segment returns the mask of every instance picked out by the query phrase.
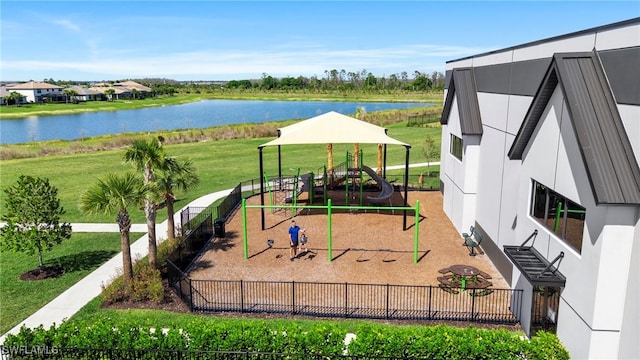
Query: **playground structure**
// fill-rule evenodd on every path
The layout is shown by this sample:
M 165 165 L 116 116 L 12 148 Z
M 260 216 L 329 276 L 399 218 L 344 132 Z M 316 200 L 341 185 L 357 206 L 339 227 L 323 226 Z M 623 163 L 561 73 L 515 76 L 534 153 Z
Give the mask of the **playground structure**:
M 307 205 L 327 205 L 329 201 L 343 205 L 357 205 L 366 210 L 365 206 L 388 205 L 393 213 L 394 211 L 392 197 L 394 193 L 394 186 L 371 168 L 363 164 L 363 153 L 361 149 L 357 154 L 347 152 L 345 161 L 330 169 L 325 166 L 317 171 L 319 175 L 315 175 L 313 172 L 300 175 L 300 168 L 295 176 L 284 178 L 280 177 L 271 179 L 263 173 L 263 179 L 268 195 L 269 200 L 268 205 L 272 214 L 280 210 L 286 216 L 289 209 L 288 216 L 294 216 L 299 208 L 300 199 L 305 199 Z M 329 194 L 339 189 L 344 189 L 344 201 L 341 202 Z M 364 194 L 370 191 L 372 186 L 368 180 L 374 180 L 377 193 L 374 195 Z M 375 209 L 379 212 L 382 208 L 378 207 Z M 350 207 L 352 212 L 356 208 Z M 307 196 L 302 196 L 304 192 Z
M 381 169 L 386 168 L 386 145 L 391 144 L 404 146 L 406 151 L 405 162 L 404 205 L 407 209 L 407 190 L 409 155 L 410 145 L 399 141 L 388 136 L 384 128 L 344 115 L 334 112 L 330 112 L 283 128 L 278 129 L 278 138 L 259 146 L 260 160 L 259 164 L 261 179 L 260 189 L 261 205 L 266 206 L 264 195 L 269 192 L 265 188 L 263 156 L 263 151 L 265 147 L 277 146 L 278 156 L 278 178 L 282 178 L 281 146 L 286 145 L 327 144 L 327 148 L 331 150 L 331 144 L 337 143 L 358 145 L 363 144 L 376 144 L 383 155 L 379 153 L 379 157 L 384 159 Z M 377 196 L 372 196 L 368 200 L 375 202 L 385 201 L 393 195 L 393 187 L 380 181 L 383 186 Z M 358 159 L 357 174 L 352 170 L 356 168 L 345 165 L 345 181 L 351 177 L 355 179 L 356 175 L 362 177 L 363 171 L 370 171 L 361 167 Z M 328 183 L 328 176 L 336 177 L 338 168 L 332 166 L 332 156 L 328 160 L 329 165 L 324 178 L 323 192 L 326 198 L 326 191 L 325 187 Z M 314 186 L 309 186 L 309 198 L 312 202 L 315 197 L 315 185 L 316 177 L 312 175 Z M 298 187 L 293 185 L 291 202 L 297 201 Z M 264 207 L 261 212 L 262 229 L 265 230 L 265 218 Z M 403 230 L 407 228 L 406 221 L 407 211 L 403 210 Z M 349 195 L 349 186 L 345 186 L 345 193 L 347 200 Z M 299 176 L 295 177 L 294 184 L 299 180 Z M 358 199 L 362 204 L 362 195 Z M 357 184 L 353 181 L 347 184 Z M 268 180 L 266 186 L 270 185 Z

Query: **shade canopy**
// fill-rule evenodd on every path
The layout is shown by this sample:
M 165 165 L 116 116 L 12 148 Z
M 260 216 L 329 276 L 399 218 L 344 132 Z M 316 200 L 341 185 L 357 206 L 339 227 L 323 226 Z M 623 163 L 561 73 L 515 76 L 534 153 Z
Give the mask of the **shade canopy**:
M 308 119 L 280 129 L 278 138 L 259 146 L 260 148 L 269 146 L 286 145 L 345 143 L 382 144 L 390 144 L 401 145 L 410 148 L 410 145 L 402 142 L 390 137 L 386 134 L 386 129 L 348 116 L 332 111 L 327 113 Z

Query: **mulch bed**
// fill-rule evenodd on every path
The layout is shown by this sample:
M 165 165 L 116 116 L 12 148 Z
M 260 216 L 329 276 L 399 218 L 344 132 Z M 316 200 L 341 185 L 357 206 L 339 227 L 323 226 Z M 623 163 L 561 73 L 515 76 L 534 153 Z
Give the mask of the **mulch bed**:
M 56 278 L 64 274 L 64 268 L 61 266 L 55 265 L 53 266 L 45 266 L 41 268 L 32 269 L 20 275 L 19 279 L 26 281 L 41 280 L 53 278 Z
M 243 226 L 241 210 L 236 211 L 225 224 L 225 237 L 216 239 L 209 243 L 207 248 L 193 263 L 188 276 L 193 279 L 237 280 L 252 281 L 286 281 L 413 285 L 438 285 L 439 270 L 455 264 L 467 264 L 480 269 L 491 276 L 494 289 L 509 289 L 508 284 L 486 255 L 481 252 L 476 256 L 469 256 L 469 251 L 463 244 L 462 238 L 443 211 L 443 199 L 440 192 L 409 192 L 409 205 L 415 207 L 416 201 L 420 201 L 420 216 L 418 238 L 418 263 L 414 262 L 414 239 L 415 217 L 411 211 L 407 217 L 408 229 L 404 230 L 402 211 L 335 211 L 332 217 L 332 261 L 329 261 L 329 250 L 327 236 L 327 216 L 318 210 L 298 211 L 295 217 L 297 224 L 305 229 L 309 239 L 308 247 L 310 251 L 296 257 L 295 261 L 289 261 L 288 227 L 292 218 L 290 211 L 280 210 L 275 211 L 265 210 L 266 230 L 261 230 L 261 215 L 259 209 L 248 209 L 246 222 L 249 256 L 245 260 L 243 252 Z M 110 308 L 149 308 L 188 313 L 188 308 L 172 291 L 168 291 L 168 300 L 166 304 L 143 303 L 120 303 L 103 306 Z M 517 330 L 521 329 L 519 325 L 501 325 L 446 321 L 385 321 L 373 320 L 385 323 L 433 325 L 441 324 Z M 216 313 L 208 315 L 247 318 L 306 318 L 301 316 L 264 314 Z M 334 204 L 344 204 L 344 192 L 336 192 Z M 254 196 L 247 200 L 247 205 L 260 205 L 260 196 Z M 400 194 L 396 193 L 393 200 L 394 207 L 403 205 Z M 303 197 L 298 205 L 307 203 Z

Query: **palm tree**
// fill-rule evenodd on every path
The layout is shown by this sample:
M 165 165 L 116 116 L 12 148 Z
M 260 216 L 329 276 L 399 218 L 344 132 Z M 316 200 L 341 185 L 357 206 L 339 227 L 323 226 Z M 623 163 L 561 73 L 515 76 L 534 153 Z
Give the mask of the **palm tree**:
M 123 261 L 123 274 L 126 288 L 129 289 L 132 283 L 133 275 L 133 270 L 130 246 L 130 233 L 131 221 L 129 215 L 128 208 L 141 204 L 146 197 L 146 193 L 152 189 L 144 185 L 139 177 L 132 173 L 128 173 L 124 175 L 110 174 L 103 180 L 98 180 L 98 183 L 91 187 L 81 195 L 80 202 L 80 209 L 86 213 L 90 214 L 101 213 L 112 213 L 117 211 L 116 221 L 119 227 Z
M 161 142 L 156 139 L 138 139 L 133 142 L 131 146 L 125 153 L 124 157 L 126 162 L 133 163 L 139 171 L 143 171 L 144 184 L 150 184 L 155 181 L 154 174 L 154 169 L 158 169 L 162 167 L 165 157 Z M 144 204 L 144 208 L 148 233 L 149 263 L 152 268 L 156 267 L 157 248 L 156 231 L 156 221 L 157 205 L 153 198 L 154 194 L 149 193 L 145 199 Z
M 115 93 L 115 89 L 111 88 L 104 90 L 104 94 L 107 95 L 108 100 L 111 101 L 113 100 L 113 96 Z
M 165 158 L 164 164 L 157 175 L 156 182 L 160 196 L 165 202 L 167 209 L 167 236 L 169 240 L 173 240 L 175 236 L 174 209 L 174 204 L 176 200 L 175 192 L 176 188 L 185 191 L 199 184 L 199 178 L 191 160 L 187 159 L 180 161 L 173 158 Z

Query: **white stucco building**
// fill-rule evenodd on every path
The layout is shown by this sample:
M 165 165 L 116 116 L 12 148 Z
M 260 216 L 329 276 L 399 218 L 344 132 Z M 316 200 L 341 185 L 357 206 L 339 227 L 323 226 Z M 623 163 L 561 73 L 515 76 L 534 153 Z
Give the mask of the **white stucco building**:
M 58 100 L 63 98 L 63 87 L 42 82 L 29 81 L 29 82 L 6 86 L 6 90 L 10 92 L 14 91 L 19 93 L 25 97 L 27 102 L 40 102 L 46 100 L 44 99 Z
M 528 334 L 542 327 L 555 331 L 574 359 L 640 359 L 640 167 L 640 17 L 629 20 L 447 62 L 447 83 L 442 120 L 441 188 L 444 196 L 444 210 L 459 231 L 467 232 L 472 224 L 483 237 L 482 249 L 513 287 L 524 291 L 522 326 Z

